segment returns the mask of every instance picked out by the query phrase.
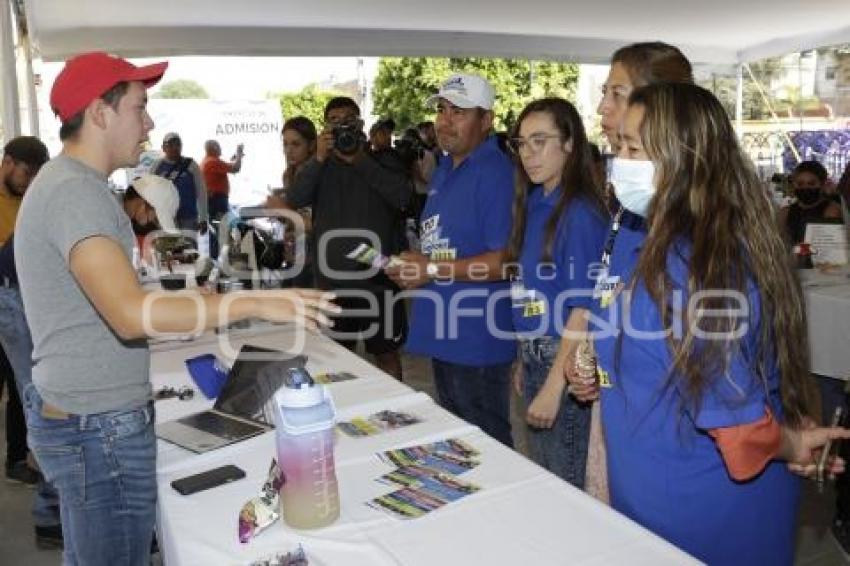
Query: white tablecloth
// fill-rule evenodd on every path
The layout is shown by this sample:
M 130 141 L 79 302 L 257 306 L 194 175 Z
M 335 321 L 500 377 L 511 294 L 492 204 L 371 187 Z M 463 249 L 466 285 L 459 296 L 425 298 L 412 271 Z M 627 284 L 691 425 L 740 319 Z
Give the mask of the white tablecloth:
M 847 270 L 832 274 L 824 274 L 812 269 L 800 273 L 807 308 L 810 354 L 810 369 L 813 373 L 846 380 L 850 375 L 850 280 Z
M 324 337 L 314 335 L 305 345 L 309 371 L 350 371 L 361 378 L 330 385 L 341 419 L 368 415 L 380 409 L 404 410 L 423 418 L 422 423 L 364 439 L 337 435 L 336 468 L 340 488 L 341 516 L 333 526 L 314 531 L 294 531 L 280 521 L 245 545 L 237 541 L 237 512 L 262 484 L 275 451 L 273 432 L 199 456 L 159 440 L 158 485 L 158 535 L 165 565 L 241 564 L 304 544 L 311 566 L 332 565 L 356 566 L 460 564 L 512 565 L 613 564 L 656 565 L 697 563 L 689 556 L 440 408 L 427 395 L 415 392 Z M 483 489 L 418 519 L 402 521 L 364 505 L 367 500 L 394 490 L 374 480 L 392 468 L 374 456 L 379 451 L 454 437 L 463 438 L 481 451 L 481 464 L 462 476 Z M 217 343 L 208 336 L 176 350 L 173 345 L 163 346 L 153 353 L 151 373 L 154 386 L 189 384 L 183 360 L 208 351 L 221 354 Z M 189 496 L 181 496 L 169 486 L 172 480 L 224 464 L 235 464 L 246 471 L 246 479 Z M 294 343 L 291 326 L 263 332 L 243 332 L 233 341 L 287 350 Z M 186 402 L 172 399 L 157 402 L 158 423 L 212 405 L 201 398 Z

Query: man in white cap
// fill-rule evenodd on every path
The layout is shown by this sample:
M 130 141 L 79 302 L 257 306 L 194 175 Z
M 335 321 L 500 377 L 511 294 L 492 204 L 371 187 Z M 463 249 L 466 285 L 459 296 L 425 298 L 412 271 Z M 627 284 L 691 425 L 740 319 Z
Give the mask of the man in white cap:
M 403 288 L 424 290 L 412 301 L 410 333 L 407 344 L 408 352 L 431 357 L 439 403 L 507 445 L 512 446 L 510 419 L 510 368 L 516 354 L 507 289 L 502 273 L 503 252 L 509 240 L 513 194 L 513 166 L 492 135 L 494 92 L 489 82 L 480 76 L 460 73 L 448 78 L 428 103 L 436 103 L 435 129 L 439 146 L 449 156 L 441 161 L 430 182 L 428 196 L 421 219 L 422 254 L 402 253 L 403 265 L 387 268 L 387 273 Z
M 162 177 L 151 174 L 146 174 L 135 179 L 124 194 L 123 206 L 133 225 L 133 230 L 136 236 L 144 236 L 153 231 L 159 229 L 170 232 L 176 232 L 175 216 L 179 206 L 179 196 L 176 188 L 172 182 Z
M 167 63 L 140 67 L 100 51 L 69 58 L 51 89 L 50 104 L 61 121 L 62 153 L 42 167 L 24 198 L 18 218 L 15 257 L 22 296 L 33 338 L 33 382 L 22 391 L 31 448 L 45 476 L 59 491 L 66 564 L 109 565 L 147 565 L 157 507 L 156 454 L 147 336 L 161 332 L 183 333 L 252 317 L 278 321 L 298 320 L 309 325 L 327 321 L 323 311 L 331 309 L 327 296 L 315 291 L 254 291 L 234 296 L 229 308 L 221 295 L 169 294 L 163 291 L 147 292 L 139 284 L 131 262 L 133 238 L 130 220 L 110 193 L 107 178 L 115 169 L 136 165 L 153 123 L 146 110 L 146 89 L 161 79 Z

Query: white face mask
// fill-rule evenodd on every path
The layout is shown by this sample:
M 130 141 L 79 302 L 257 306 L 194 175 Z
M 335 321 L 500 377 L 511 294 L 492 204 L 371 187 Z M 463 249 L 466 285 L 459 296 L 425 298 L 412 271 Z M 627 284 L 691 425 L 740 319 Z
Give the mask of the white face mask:
M 610 181 L 614 188 L 615 195 L 624 208 L 635 214 L 645 217 L 647 213 L 650 201 L 655 192 L 654 182 L 655 170 L 654 164 L 647 160 L 631 160 L 619 158 L 614 158 L 612 162 Z

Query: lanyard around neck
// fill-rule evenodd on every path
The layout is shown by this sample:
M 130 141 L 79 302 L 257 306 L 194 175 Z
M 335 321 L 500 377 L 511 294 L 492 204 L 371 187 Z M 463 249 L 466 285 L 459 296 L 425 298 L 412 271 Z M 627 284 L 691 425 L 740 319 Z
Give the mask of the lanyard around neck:
M 616 239 L 621 225 L 621 221 L 624 209 L 621 205 L 615 215 L 603 251 L 601 261 L 606 270 L 610 267 L 610 261 Z

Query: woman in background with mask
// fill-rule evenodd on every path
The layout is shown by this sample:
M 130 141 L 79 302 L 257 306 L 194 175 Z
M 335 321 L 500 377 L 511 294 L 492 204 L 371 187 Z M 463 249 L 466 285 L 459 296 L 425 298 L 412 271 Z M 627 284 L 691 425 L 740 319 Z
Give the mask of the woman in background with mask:
M 791 183 L 796 201 L 783 211 L 784 225 L 792 246 L 804 241 L 806 224 L 819 222 L 840 223 L 842 218 L 841 205 L 823 191 L 829 175 L 823 165 L 815 161 L 803 161 L 797 165 L 791 176 Z
M 598 359 L 612 507 L 708 564 L 792 564 L 800 480 L 792 474 L 811 475 L 818 449 L 830 439 L 850 437 L 850 431 L 838 428 L 812 428 L 807 395 L 806 335 L 801 292 L 790 266 L 770 200 L 739 146 L 725 110 L 711 93 L 695 85 L 664 83 L 633 91 L 622 127 L 618 157 L 614 162 L 612 183 L 623 205 L 646 219 L 647 231 L 620 235 L 608 278 L 612 283 L 595 306 L 592 330 Z M 833 459 L 831 472 L 843 472 L 843 461 Z

